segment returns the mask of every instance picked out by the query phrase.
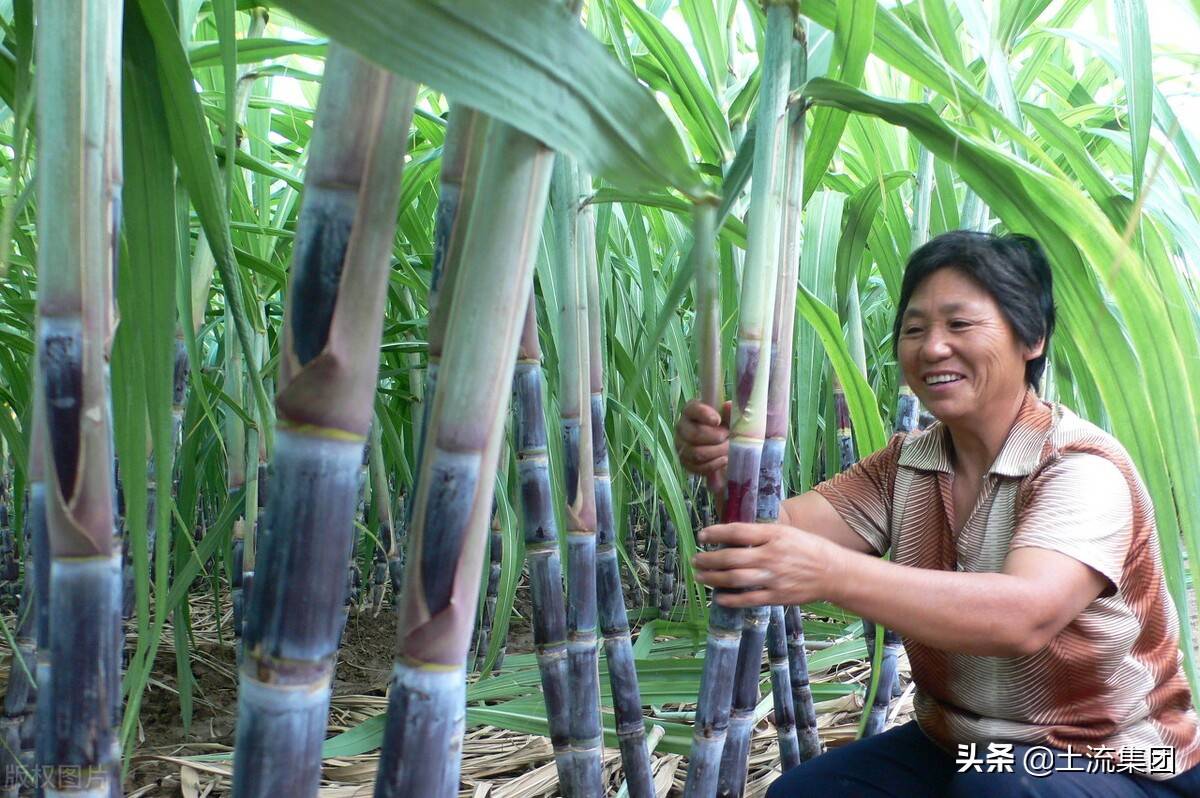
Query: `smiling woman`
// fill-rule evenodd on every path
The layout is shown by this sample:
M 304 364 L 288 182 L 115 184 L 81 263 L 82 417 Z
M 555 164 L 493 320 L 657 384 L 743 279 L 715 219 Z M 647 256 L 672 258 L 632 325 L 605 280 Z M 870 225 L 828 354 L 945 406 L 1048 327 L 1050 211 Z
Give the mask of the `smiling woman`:
M 1036 397 L 1055 320 L 1051 274 L 1040 248 L 1033 240 L 958 231 L 934 239 L 914 253 L 905 272 L 895 325 L 897 353 L 905 378 L 939 422 L 923 434 L 895 436 L 887 447 L 814 490 L 783 502 L 779 524 L 724 524 L 703 531 L 701 541 L 743 547 L 700 553 L 693 559 L 699 580 L 715 587 L 745 591 L 717 595 L 724 606 L 796 605 L 824 598 L 902 634 L 912 668 L 917 720 L 804 763 L 773 784 L 770 796 L 819 794 L 890 795 L 937 794 L 1012 795 L 1024 773 L 1021 755 L 1043 745 L 1059 756 L 1094 757 L 1093 772 L 1054 771 L 1042 782 L 1045 796 L 1105 788 L 1110 795 L 1171 795 L 1200 781 L 1200 725 L 1181 666 L 1178 623 L 1163 580 L 1153 509 L 1141 479 L 1124 449 L 1111 436 L 1063 407 Z M 678 424 L 682 463 L 699 474 L 721 468 L 726 434 L 712 411 L 692 403 Z M 1013 782 L 997 774 L 958 773 L 953 756 L 961 746 L 994 744 L 1015 747 Z M 1171 767 L 1150 768 L 1144 755 L 1148 746 L 1173 751 Z

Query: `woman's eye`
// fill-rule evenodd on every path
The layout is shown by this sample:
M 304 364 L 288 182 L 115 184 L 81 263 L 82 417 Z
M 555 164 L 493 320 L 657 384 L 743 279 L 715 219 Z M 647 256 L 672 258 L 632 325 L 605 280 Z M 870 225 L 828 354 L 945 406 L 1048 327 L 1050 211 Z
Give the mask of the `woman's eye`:
M 902 332 L 903 335 L 913 335 L 918 334 L 922 332 L 922 328 L 917 326 L 908 326 L 903 329 Z
M 954 320 L 950 322 L 949 327 L 952 329 L 957 329 L 959 330 L 968 328 L 971 324 L 965 320 Z

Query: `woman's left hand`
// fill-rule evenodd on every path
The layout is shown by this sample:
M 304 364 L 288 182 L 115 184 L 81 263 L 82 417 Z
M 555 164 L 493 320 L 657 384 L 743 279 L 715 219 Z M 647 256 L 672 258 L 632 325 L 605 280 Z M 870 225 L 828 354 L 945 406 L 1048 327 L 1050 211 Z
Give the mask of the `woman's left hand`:
M 831 541 L 800 529 L 779 524 L 731 523 L 710 526 L 700 532 L 699 541 L 706 544 L 721 544 L 729 548 L 699 553 L 692 558 L 696 579 L 719 590 L 715 595 L 715 601 L 723 606 L 736 607 L 771 605 L 795 605 L 832 598 L 847 551 Z M 745 592 L 727 592 L 731 589 L 739 589 Z

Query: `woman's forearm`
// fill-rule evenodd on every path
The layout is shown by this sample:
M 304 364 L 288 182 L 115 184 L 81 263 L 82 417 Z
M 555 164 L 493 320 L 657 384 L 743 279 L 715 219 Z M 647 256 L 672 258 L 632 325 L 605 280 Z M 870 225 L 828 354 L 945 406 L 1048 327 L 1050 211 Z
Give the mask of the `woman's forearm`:
M 1037 649 L 1024 581 L 1017 577 L 1001 573 L 972 573 L 923 569 L 900 565 L 861 553 L 846 551 L 837 577 L 830 586 L 830 600 L 837 605 L 919 642 L 938 649 L 982 656 L 1018 656 L 1031 653 Z

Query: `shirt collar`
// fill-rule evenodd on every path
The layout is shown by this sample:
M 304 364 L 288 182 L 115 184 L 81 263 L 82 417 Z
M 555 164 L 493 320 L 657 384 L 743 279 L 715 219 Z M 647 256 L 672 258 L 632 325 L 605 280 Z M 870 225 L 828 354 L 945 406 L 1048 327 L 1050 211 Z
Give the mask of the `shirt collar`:
M 1057 406 L 1041 401 L 1032 390 L 1027 390 L 1018 414 L 1001 450 L 989 470 L 989 474 L 1014 477 L 1026 476 L 1032 473 L 1043 460 L 1045 447 L 1055 421 L 1060 414 Z M 898 461 L 899 465 L 918 469 L 954 473 L 950 455 L 951 443 L 948 429 L 939 420 L 923 433 L 906 439 Z

